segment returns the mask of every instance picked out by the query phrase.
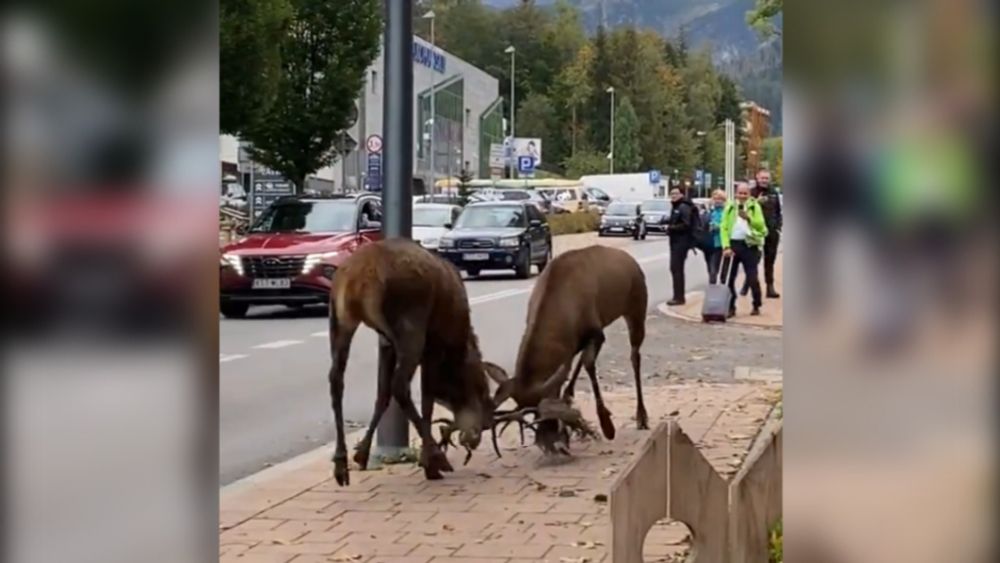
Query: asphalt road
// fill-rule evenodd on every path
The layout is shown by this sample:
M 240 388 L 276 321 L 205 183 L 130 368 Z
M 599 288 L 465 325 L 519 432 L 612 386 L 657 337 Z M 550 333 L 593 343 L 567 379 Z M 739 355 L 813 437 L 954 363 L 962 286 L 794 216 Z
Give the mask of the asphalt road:
M 257 307 L 243 320 L 220 319 L 220 482 L 221 486 L 334 440 L 334 432 L 326 377 L 329 367 L 326 308 L 320 307 L 291 310 L 281 307 Z M 472 305 L 473 321 L 485 358 L 512 371 L 525 320 L 527 302 L 535 279 L 517 280 L 510 274 L 487 272 L 482 278 L 465 281 Z M 365 425 L 370 418 L 376 387 L 376 334 L 364 327 L 355 336 L 346 375 L 345 418 Z M 623 248 L 635 256 L 645 270 L 650 291 L 650 309 L 670 298 L 669 247 L 665 238 L 651 236 L 645 241 L 629 241 Z M 708 280 L 703 257 L 700 253 L 687 259 L 687 291 L 702 288 Z

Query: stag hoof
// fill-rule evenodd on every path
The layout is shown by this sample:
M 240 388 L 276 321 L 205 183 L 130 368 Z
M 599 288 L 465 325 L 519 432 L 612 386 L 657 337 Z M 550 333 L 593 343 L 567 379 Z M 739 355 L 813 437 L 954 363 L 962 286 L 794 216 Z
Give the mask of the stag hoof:
M 369 461 L 369 448 L 359 448 L 355 452 L 353 459 L 355 463 L 359 466 L 360 470 L 364 471 L 367 470 L 367 466 Z
M 444 453 L 436 447 L 424 447 L 421 457 L 420 464 L 424 469 L 425 477 L 429 480 L 438 480 L 443 478 L 442 472 L 453 472 L 454 470 Z
M 603 408 L 598 410 L 598 416 L 603 435 L 609 440 L 613 440 L 616 434 L 616 430 L 611 418 L 611 413 L 605 408 Z
M 350 484 L 348 464 L 347 462 L 346 455 L 338 456 L 335 455 L 333 459 L 334 465 L 334 476 L 338 485 L 342 487 Z
M 637 428 L 641 430 L 649 430 L 648 416 L 644 409 L 637 412 L 636 418 L 637 424 Z

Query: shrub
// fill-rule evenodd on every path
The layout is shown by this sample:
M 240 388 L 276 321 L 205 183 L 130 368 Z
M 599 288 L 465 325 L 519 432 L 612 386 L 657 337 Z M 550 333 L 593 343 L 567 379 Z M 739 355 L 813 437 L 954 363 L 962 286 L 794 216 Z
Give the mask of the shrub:
M 600 215 L 595 212 L 579 212 L 575 213 L 571 213 L 548 215 L 548 221 L 552 235 L 558 235 L 580 233 L 595 231 L 599 227 L 600 221 Z
M 780 519 L 771 531 L 770 535 L 769 558 L 769 563 L 783 563 L 783 529 L 782 522 Z

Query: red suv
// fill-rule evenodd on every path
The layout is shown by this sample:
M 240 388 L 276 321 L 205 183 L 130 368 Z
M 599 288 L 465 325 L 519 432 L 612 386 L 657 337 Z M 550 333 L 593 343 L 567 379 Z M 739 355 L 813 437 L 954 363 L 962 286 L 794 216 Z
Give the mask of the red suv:
M 280 304 L 290 306 L 328 302 L 331 281 L 339 264 L 360 246 L 380 239 L 382 211 L 379 195 L 365 194 L 328 198 L 294 197 L 280 199 L 265 210 L 241 239 L 223 247 L 220 259 L 220 311 L 226 318 L 242 318 L 251 305 Z

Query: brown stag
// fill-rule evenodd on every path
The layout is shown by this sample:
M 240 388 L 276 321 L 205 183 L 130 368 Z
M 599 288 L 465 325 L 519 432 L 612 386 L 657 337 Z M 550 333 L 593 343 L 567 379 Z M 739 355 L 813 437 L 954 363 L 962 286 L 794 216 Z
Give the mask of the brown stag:
M 610 413 L 604 404 L 596 372 L 596 359 L 605 341 L 603 329 L 619 318 L 624 317 L 628 328 L 637 397 L 636 421 L 639 428 L 648 429 L 648 419 L 641 390 L 640 349 L 644 339 L 648 296 L 644 273 L 634 258 L 625 251 L 603 246 L 593 246 L 565 253 L 553 260 L 537 280 L 529 301 L 526 330 L 521 341 L 514 376 L 500 384 L 494 399 L 497 405 L 512 397 L 519 409 L 502 415 L 497 419 L 522 423 L 526 415 L 533 415 L 537 443 L 544 451 L 565 453 L 568 442 L 567 429 L 590 434 L 589 428 L 570 403 L 581 367 L 586 369 L 592 384 L 601 429 L 608 439 L 613 439 L 616 431 Z M 580 359 L 561 399 L 559 393 L 579 352 Z
M 334 276 L 330 307 L 330 336 L 332 360 L 329 383 L 337 433 L 336 448 L 333 457 L 336 481 L 342 486 L 349 483 L 349 477 L 342 408 L 345 370 L 353 336 L 362 322 L 381 335 L 380 353 L 384 358 L 379 367 L 376 402 L 369 429 L 357 446 L 354 460 L 363 470 L 367 467 L 373 434 L 393 396 L 422 439 L 420 462 L 428 479 L 440 479 L 443 471 L 453 471 L 442 449 L 453 429 L 459 431 L 459 441 L 469 453 L 479 445 L 482 431 L 493 427 L 493 407 L 487 377 L 500 381 L 507 379 L 505 372 L 496 365 L 483 361 L 476 336 L 471 325 L 468 298 L 459 274 L 452 266 L 411 241 L 394 239 L 363 246 L 342 263 Z M 453 412 L 454 421 L 446 421 L 441 444 L 435 444 L 431 435 L 432 415 L 435 401 Z M 417 410 L 411 398 L 411 381 L 418 364 L 421 369 L 421 413 Z

